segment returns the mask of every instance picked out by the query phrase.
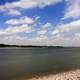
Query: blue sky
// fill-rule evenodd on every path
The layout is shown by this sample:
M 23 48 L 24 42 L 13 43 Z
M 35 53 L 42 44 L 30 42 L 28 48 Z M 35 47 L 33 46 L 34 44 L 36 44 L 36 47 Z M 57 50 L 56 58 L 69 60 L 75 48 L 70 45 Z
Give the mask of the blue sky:
M 80 46 L 80 23 L 79 25 L 80 19 L 80 1 L 78 0 L 74 1 L 76 0 L 39 0 L 41 1 L 37 0 L 0 0 L 0 43 L 11 44 L 15 44 L 32 45 L 42 45 L 65 46 Z

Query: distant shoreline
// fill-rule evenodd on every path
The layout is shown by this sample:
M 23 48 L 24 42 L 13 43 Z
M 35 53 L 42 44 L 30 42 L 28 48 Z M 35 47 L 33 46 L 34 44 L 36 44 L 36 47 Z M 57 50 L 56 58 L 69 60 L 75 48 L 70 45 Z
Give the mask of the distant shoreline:
M 63 48 L 63 46 L 43 46 L 31 45 L 12 45 L 4 44 L 0 44 L 0 48 L 11 47 L 23 47 L 34 48 L 32 47 L 41 48 Z

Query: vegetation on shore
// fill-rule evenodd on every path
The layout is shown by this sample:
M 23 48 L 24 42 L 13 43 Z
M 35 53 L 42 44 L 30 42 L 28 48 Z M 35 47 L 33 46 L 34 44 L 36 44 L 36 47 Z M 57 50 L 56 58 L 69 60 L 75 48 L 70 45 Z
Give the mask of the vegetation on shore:
M 50 48 L 64 48 L 61 46 L 43 46 L 31 45 L 12 45 L 4 44 L 0 44 L 0 47 L 34 47 L 45 48 L 45 47 Z

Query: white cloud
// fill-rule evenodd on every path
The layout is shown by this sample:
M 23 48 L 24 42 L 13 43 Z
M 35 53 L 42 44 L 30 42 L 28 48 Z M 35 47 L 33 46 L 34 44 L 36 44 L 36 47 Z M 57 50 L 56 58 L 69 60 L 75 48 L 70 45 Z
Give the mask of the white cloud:
M 20 0 L 18 1 L 12 2 L 10 3 L 8 2 L 3 5 L 0 5 L 0 11 L 6 11 L 6 13 L 8 13 L 10 15 L 21 15 L 21 12 L 16 8 L 20 8 L 23 9 L 21 8 L 26 9 L 38 7 L 40 8 L 50 5 L 55 4 L 62 1 L 63 0 Z
M 27 37 L 16 35 L 11 36 L 13 35 L 11 35 L 6 36 L 0 37 L 0 43 L 8 44 L 12 44 L 23 45 L 51 45 L 51 43 L 48 38 L 49 37 L 43 36 L 40 37 L 38 36 L 34 38 L 31 38 L 31 39 Z
M 42 7 L 53 4 L 60 2 L 62 0 L 21 0 L 19 1 L 14 2 L 10 3 L 6 3 L 4 6 L 0 6 L 1 10 L 2 8 L 5 9 L 3 8 L 7 9 L 19 7 L 20 8 L 31 8 L 38 7 Z
M 57 33 L 55 34 L 60 33 L 67 32 L 79 30 L 80 28 L 80 20 L 76 20 L 78 21 L 74 21 L 72 22 L 67 24 L 63 24 L 58 26 L 57 27 L 53 32 L 53 33 Z
M 10 9 L 6 12 L 10 15 L 21 15 L 21 12 L 17 11 L 19 10 L 14 9 Z
M 55 27 L 55 28 L 51 33 L 52 37 L 51 35 L 50 37 L 46 35 L 47 31 L 47 29 L 51 27 L 52 25 L 50 23 L 46 23 L 46 24 L 41 26 L 41 28 L 37 31 L 35 28 L 33 29 L 32 30 L 33 26 L 29 26 L 26 24 L 21 25 L 19 26 L 9 27 L 3 30 L 0 30 L 0 42 L 5 43 L 12 44 L 10 43 L 14 44 L 18 44 L 29 45 L 46 45 L 61 46 L 80 46 L 80 20 L 76 20 L 78 21 L 73 21 L 70 23 L 65 24 L 61 24 Z M 35 32 L 37 32 L 37 34 L 33 37 L 32 38 L 27 36 L 26 34 L 26 36 L 22 36 L 17 33 L 24 33 L 22 32 L 28 33 L 32 34 L 30 33 L 34 31 Z M 47 26 L 45 28 L 45 25 L 49 25 Z
M 0 36 L 0 43 L 7 44 L 12 44 L 10 45 L 15 44 L 21 45 L 20 44 L 26 45 L 25 44 L 26 39 L 27 41 L 27 37 L 22 37 L 18 35 L 14 34 L 16 35 L 10 35 L 4 36 Z M 27 44 L 28 44 L 28 43 L 27 42 Z
M 53 31 L 52 34 L 55 35 L 59 33 L 59 30 L 57 29 Z
M 47 30 L 41 30 L 36 33 L 39 35 L 43 35 L 47 33 Z
M 35 30 L 33 30 L 33 29 L 26 24 L 24 24 L 20 26 L 10 27 L 6 28 L 8 29 L 0 30 L 0 35 L 10 35 L 13 34 L 11 35 L 24 32 L 26 33 L 30 33 Z
M 79 38 L 80 38 L 80 32 L 76 33 L 75 32 L 75 36 Z
M 52 24 L 48 22 L 47 23 L 41 26 L 41 30 L 45 30 L 53 26 L 52 25 Z
M 6 21 L 5 23 L 10 25 L 14 25 L 25 24 L 30 24 L 34 23 L 34 20 L 26 16 L 23 16 L 25 17 L 21 17 L 20 19 L 11 19 Z
M 80 16 L 80 0 L 66 0 L 67 6 L 66 5 L 66 10 L 64 16 L 64 18 L 62 19 L 71 18 L 76 18 Z
M 67 24 L 63 24 L 59 26 L 57 26 L 55 30 L 54 29 L 52 33 L 53 37 L 52 37 L 54 45 L 58 45 L 62 46 L 60 45 L 67 46 L 80 46 L 80 32 L 79 34 L 80 28 L 80 20 L 76 20 L 78 21 L 74 21 L 72 22 Z
M 46 24 L 42 25 L 41 26 L 39 30 L 37 32 L 38 35 L 44 35 L 48 32 L 48 28 L 49 30 L 52 26 L 52 24 L 48 22 Z
M 18 9 L 14 8 L 13 9 L 10 5 L 10 3 L 7 3 L 4 5 L 0 5 L 0 11 L 1 11 L 9 15 L 15 15 L 13 16 L 20 15 L 21 15 L 21 13 Z M 5 5 L 8 5 L 9 8 L 8 9 Z

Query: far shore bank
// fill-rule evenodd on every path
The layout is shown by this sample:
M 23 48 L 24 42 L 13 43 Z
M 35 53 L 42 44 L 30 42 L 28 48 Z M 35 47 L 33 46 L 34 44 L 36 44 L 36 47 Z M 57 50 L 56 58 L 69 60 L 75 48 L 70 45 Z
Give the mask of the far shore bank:
M 19 47 L 23 48 L 21 47 L 25 48 L 29 47 L 27 48 L 63 48 L 63 46 L 50 46 L 44 45 L 46 46 L 42 45 L 43 46 L 39 45 L 14 45 L 4 44 L 0 44 L 0 48 L 13 47 Z

